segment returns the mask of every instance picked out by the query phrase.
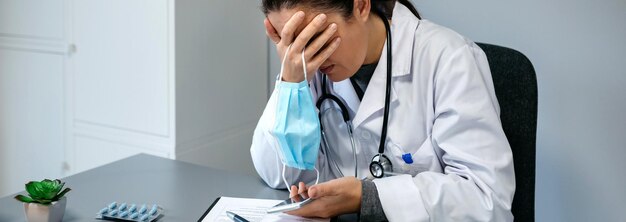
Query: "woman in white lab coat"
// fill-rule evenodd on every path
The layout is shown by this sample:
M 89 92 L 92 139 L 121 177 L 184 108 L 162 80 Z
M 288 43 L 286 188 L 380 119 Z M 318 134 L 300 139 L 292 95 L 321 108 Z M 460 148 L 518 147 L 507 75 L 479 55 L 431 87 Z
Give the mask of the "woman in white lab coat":
M 347 105 L 357 146 L 357 159 L 356 164 L 349 145 L 333 146 L 335 156 L 328 155 L 321 150 L 316 164 L 320 174 L 320 184 L 307 186 L 316 180 L 316 172 L 287 168 L 286 178 L 292 186 L 292 192 L 305 193 L 317 200 L 290 214 L 314 217 L 330 217 L 347 213 L 360 213 L 361 220 L 418 221 L 513 221 L 511 206 L 515 189 L 512 154 L 499 119 L 499 107 L 485 54 L 476 44 L 451 30 L 419 18 L 417 12 L 408 1 L 358 0 L 263 0 L 262 6 L 267 16 L 265 24 L 269 37 L 276 43 L 280 59 L 286 54 L 282 80 L 288 82 L 304 81 L 301 53 L 305 47 L 306 68 L 310 74 L 309 81 L 314 100 L 320 97 L 322 76 L 327 75 L 332 93 L 340 98 Z M 385 102 L 387 48 L 385 27 L 380 17 L 370 11 L 376 6 L 387 14 L 391 25 L 392 46 L 392 71 L 388 129 L 385 152 L 393 164 L 394 172 L 404 174 L 372 180 L 362 180 L 370 174 L 368 167 L 372 158 L 378 152 Z M 254 165 L 261 178 L 272 188 L 285 188 L 282 176 L 283 165 L 278 157 L 277 148 L 267 132 L 273 127 L 264 124 L 263 118 L 276 115 L 271 109 L 266 109 L 254 133 L 251 150 Z M 355 75 L 366 75 L 365 88 L 355 82 Z M 353 177 L 354 167 L 358 163 L 357 178 Z M 341 172 L 332 167 L 331 161 L 338 164 Z M 370 73 L 363 71 L 366 66 L 370 67 Z M 323 125 L 325 129 L 339 126 Z

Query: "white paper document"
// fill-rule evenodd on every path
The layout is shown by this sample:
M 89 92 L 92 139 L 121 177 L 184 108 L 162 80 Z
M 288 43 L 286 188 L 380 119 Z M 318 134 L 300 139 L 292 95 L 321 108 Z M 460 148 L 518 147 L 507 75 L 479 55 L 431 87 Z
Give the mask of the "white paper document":
M 282 213 L 270 214 L 265 213 L 267 210 L 283 201 L 281 200 L 259 199 L 242 198 L 221 197 L 217 203 L 212 208 L 207 215 L 203 218 L 202 222 L 232 222 L 232 220 L 226 216 L 226 211 L 230 211 L 243 217 L 251 222 L 329 222 L 331 219 L 313 219 L 294 216 Z

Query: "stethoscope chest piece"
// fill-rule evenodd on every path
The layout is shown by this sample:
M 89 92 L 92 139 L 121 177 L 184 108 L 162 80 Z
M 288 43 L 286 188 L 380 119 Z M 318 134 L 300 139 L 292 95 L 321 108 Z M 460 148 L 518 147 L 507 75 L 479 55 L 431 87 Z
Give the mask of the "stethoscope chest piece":
M 373 157 L 369 167 L 371 175 L 376 178 L 381 178 L 385 176 L 385 172 L 392 172 L 393 170 L 392 164 L 390 160 L 383 154 L 378 154 Z

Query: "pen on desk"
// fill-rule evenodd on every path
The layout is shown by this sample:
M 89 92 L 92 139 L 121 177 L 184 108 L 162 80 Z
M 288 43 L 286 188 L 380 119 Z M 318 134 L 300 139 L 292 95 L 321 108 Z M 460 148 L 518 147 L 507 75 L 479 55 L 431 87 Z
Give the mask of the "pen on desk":
M 236 222 L 249 222 L 249 221 L 242 217 L 232 212 L 228 211 L 226 211 L 227 216 L 231 219 Z

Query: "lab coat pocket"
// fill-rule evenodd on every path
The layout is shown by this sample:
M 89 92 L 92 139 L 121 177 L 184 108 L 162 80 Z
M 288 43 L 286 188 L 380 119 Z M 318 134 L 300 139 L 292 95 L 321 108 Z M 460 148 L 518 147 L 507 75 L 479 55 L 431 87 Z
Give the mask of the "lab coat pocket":
M 413 177 L 422 172 L 430 171 L 441 172 L 442 170 L 438 159 L 433 150 L 430 136 L 426 139 L 425 139 L 418 149 L 414 150 L 391 141 L 387 142 L 393 157 L 390 157 L 394 165 L 394 171 L 400 173 L 409 174 Z

